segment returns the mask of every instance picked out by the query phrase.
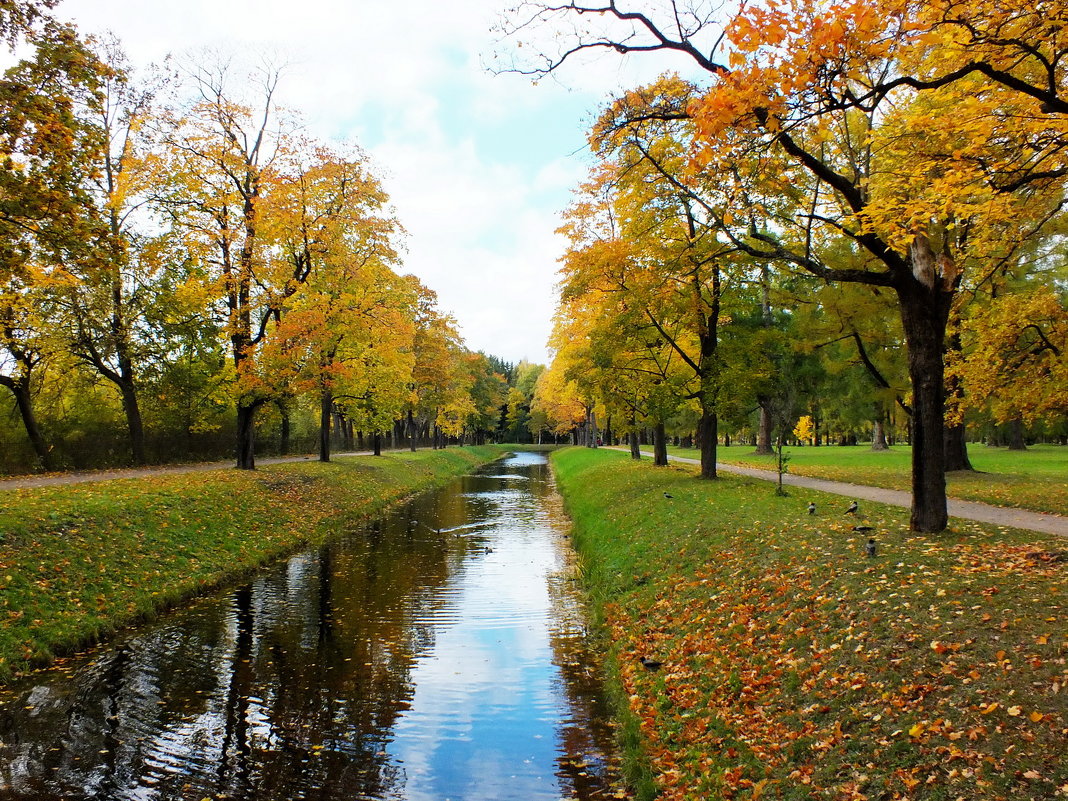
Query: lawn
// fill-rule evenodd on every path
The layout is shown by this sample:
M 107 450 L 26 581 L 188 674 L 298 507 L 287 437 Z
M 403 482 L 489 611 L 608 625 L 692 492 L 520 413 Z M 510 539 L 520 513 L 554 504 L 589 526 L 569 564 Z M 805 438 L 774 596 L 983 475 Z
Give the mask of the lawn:
M 1068 447 L 1053 445 L 1035 445 L 1022 452 L 973 444 L 969 448 L 969 457 L 976 472 L 955 472 L 947 475 L 947 491 L 950 497 L 1057 514 L 1068 514 Z M 789 454 L 788 471 L 795 474 L 908 491 L 911 487 L 911 449 L 907 446 L 894 446 L 888 451 L 877 452 L 866 446 L 832 446 L 818 447 L 789 447 L 784 450 Z M 718 462 L 774 470 L 777 457 L 756 455 L 751 445 L 718 448 Z M 673 455 L 699 459 L 698 450 L 672 447 L 668 451 Z
M 379 457 L 343 457 L 327 464 L 311 461 L 272 465 L 252 472 L 228 469 L 0 492 L 0 665 L 0 679 L 147 616 L 286 553 L 307 542 L 317 542 L 400 499 L 499 456 L 503 449 L 487 447 L 392 453 Z
M 603 634 L 631 775 L 641 798 L 688 799 L 1050 799 L 1068 796 L 1068 762 L 1063 748 L 1068 727 L 1068 641 L 1065 623 L 1066 544 L 1057 538 L 956 521 L 953 530 L 933 536 L 907 533 L 908 510 L 866 504 L 878 553 L 870 558 L 863 549 L 869 534 L 851 529 L 856 522 L 806 515 L 809 496 L 824 506 L 826 495 L 777 497 L 769 484 L 735 476 L 701 482 L 692 467 L 653 468 L 649 460 L 633 463 L 625 453 L 575 448 L 553 454 L 554 469 L 570 513 L 597 627 Z M 640 655 L 664 662 L 655 672 L 641 666 Z

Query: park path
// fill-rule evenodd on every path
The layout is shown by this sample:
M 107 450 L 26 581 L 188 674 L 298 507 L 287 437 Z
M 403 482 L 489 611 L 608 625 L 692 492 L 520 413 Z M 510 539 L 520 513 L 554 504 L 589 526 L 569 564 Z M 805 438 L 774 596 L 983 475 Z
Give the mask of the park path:
M 177 465 L 70 472 L 43 476 L 25 476 L 6 479 L 0 479 L 0 491 L 130 478 L 199 472 L 234 468 L 233 460 Z M 318 457 L 310 455 L 256 458 L 256 466 L 302 461 L 310 461 Z M 371 451 L 333 453 L 331 457 L 371 455 Z
M 950 516 L 965 519 L 1068 537 L 1068 518 L 1060 516 L 949 498 L 948 509 Z M 176 474 L 233 468 L 233 461 L 170 466 L 77 472 L 46 476 L 30 476 L 0 480 L 0 491 L 156 475 Z M 785 474 L 782 482 L 787 485 L 907 508 L 911 507 L 911 493 L 902 491 L 866 486 L 790 474 Z M 717 470 L 769 481 L 779 480 L 776 472 L 734 465 L 718 463 Z M 311 460 L 315 456 L 302 456 L 261 458 L 256 461 L 258 465 Z M 699 465 L 699 460 L 685 457 L 669 456 L 669 460 L 681 463 Z M 339 456 L 370 455 L 370 450 L 333 454 Z
M 948 502 L 949 516 L 975 521 L 1068 537 L 1068 517 L 955 499 L 950 498 Z M 911 507 L 911 493 L 907 492 L 789 474 L 783 475 L 783 483 L 787 485 L 907 508 Z M 778 481 L 778 472 L 721 463 L 717 463 L 717 470 L 769 481 Z M 669 460 L 689 464 L 699 465 L 701 460 L 683 457 L 669 456 Z M 647 457 L 653 455 L 643 452 Z

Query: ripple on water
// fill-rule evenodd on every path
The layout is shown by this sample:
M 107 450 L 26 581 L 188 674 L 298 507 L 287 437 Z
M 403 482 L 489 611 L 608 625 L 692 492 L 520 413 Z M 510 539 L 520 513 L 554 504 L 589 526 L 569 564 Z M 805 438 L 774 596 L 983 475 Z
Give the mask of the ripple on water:
M 206 598 L 57 671 L 45 671 L 0 695 L 0 794 L 5 798 L 185 799 L 218 796 L 259 801 L 297 797 L 424 800 L 603 798 L 614 778 L 609 732 L 585 641 L 583 616 L 567 579 L 566 525 L 542 454 L 519 454 L 408 505 L 323 547 L 294 556 L 243 585 Z

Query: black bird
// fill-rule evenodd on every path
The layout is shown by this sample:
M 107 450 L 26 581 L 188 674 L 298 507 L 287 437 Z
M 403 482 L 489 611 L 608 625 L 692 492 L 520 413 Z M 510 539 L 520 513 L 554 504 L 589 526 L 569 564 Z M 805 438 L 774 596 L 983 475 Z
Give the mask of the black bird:
M 808 514 L 813 516 L 816 512 L 816 505 L 813 501 L 808 504 Z
M 857 500 L 853 500 L 849 506 L 846 511 L 847 514 L 855 514 L 859 507 Z
M 877 546 L 876 542 L 873 538 L 869 538 L 868 542 L 865 545 L 865 552 L 869 558 L 876 556 L 877 550 Z
M 652 671 L 658 670 L 662 664 L 660 661 L 649 659 L 644 656 L 640 656 L 639 661 L 647 670 Z
M 852 530 L 859 532 L 869 532 L 874 530 L 874 526 L 864 525 L 854 526 Z
M 674 498 L 673 497 L 672 495 L 665 491 L 663 494 L 665 498 L 670 499 Z

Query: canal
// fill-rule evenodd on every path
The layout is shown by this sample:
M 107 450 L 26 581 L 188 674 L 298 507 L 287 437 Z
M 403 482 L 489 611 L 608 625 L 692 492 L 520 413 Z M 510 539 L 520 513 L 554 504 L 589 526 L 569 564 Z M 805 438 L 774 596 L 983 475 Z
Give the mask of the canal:
M 0 799 L 395 799 L 399 801 L 593 799 L 617 795 L 611 732 L 600 699 L 599 670 L 587 648 L 582 611 L 576 593 L 565 519 L 544 454 L 518 453 L 411 501 L 380 520 L 340 534 L 324 547 L 302 553 L 89 653 L 9 687 L 0 694 Z

